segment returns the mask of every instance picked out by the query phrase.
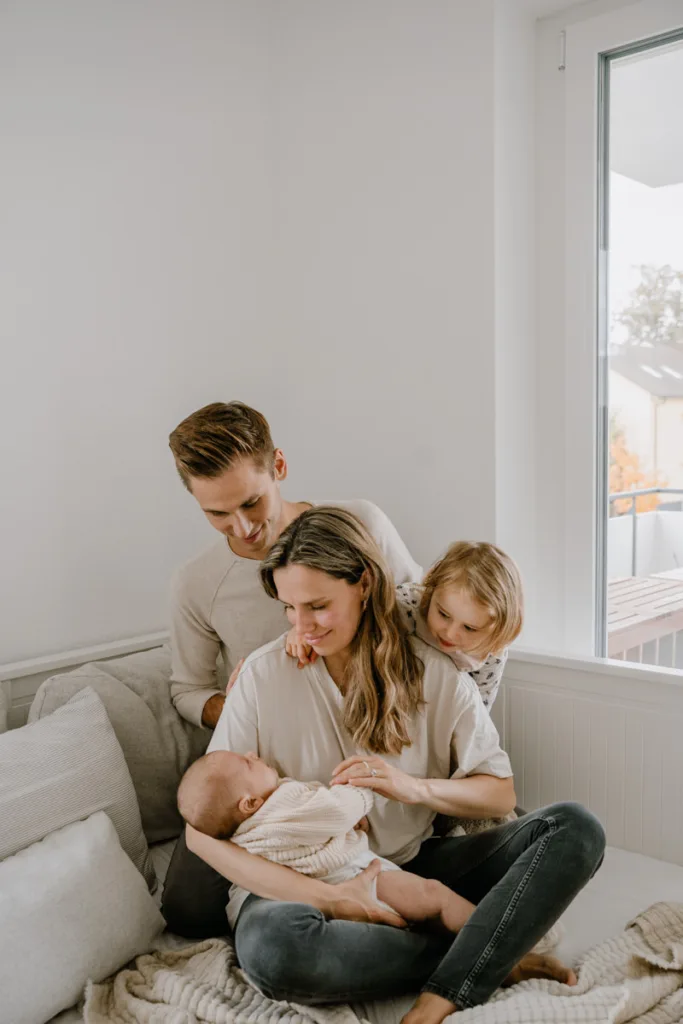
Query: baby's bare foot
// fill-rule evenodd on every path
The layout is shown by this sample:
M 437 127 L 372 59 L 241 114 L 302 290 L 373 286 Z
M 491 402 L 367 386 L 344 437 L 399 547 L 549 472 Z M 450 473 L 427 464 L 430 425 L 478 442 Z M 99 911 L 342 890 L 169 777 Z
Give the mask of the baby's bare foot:
M 521 981 L 533 978 L 543 978 L 557 981 L 570 986 L 577 985 L 577 978 L 573 970 L 567 967 L 558 959 L 552 956 L 543 954 L 530 953 L 525 956 L 511 972 L 503 983 L 503 987 L 508 987 L 516 984 Z

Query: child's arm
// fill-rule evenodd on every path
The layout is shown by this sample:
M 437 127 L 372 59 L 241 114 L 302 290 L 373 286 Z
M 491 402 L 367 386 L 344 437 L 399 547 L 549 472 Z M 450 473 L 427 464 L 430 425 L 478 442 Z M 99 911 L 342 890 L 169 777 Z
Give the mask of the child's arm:
M 508 656 L 508 648 L 495 655 L 489 655 L 481 667 L 468 673 L 476 684 L 486 708 L 490 711 L 498 692 L 504 669 Z
M 315 663 L 318 657 L 317 653 L 298 635 L 296 630 L 293 626 L 287 636 L 285 648 L 288 655 L 297 660 L 297 667 L 302 670 L 306 665 Z

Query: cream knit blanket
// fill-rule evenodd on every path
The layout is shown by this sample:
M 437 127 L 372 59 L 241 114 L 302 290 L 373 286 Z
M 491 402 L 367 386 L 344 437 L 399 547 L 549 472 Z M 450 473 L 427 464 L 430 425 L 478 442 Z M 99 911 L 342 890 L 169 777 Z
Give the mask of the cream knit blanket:
M 528 981 L 498 993 L 485 1005 L 462 1011 L 450 1019 L 455 1024 L 672 1024 L 683 1021 L 683 904 L 657 903 L 636 918 L 622 934 L 599 945 L 583 957 L 578 966 L 579 984 L 572 988 L 544 980 Z M 270 1000 L 251 987 L 238 967 L 232 945 L 222 940 L 208 940 L 179 951 L 161 950 L 136 958 L 134 964 L 102 984 L 88 986 L 84 1011 L 84 1024 L 259 1024 L 358 1024 L 360 1018 L 350 1006 L 310 1007 Z M 395 1003 L 377 1004 L 373 1019 L 389 1020 L 382 1008 L 393 1007 Z
M 373 798 L 370 790 L 348 786 L 326 787 L 319 783 L 305 783 L 285 779 L 256 813 L 242 823 L 231 840 L 249 852 L 287 866 L 303 874 L 316 878 L 323 878 L 349 864 L 360 854 L 368 851 L 367 836 L 361 831 L 355 831 L 354 826 L 372 808 Z
M 105 982 L 87 987 L 83 1015 L 84 1024 L 241 1024 L 361 1024 L 356 1014 L 346 1005 L 320 1008 L 270 1000 L 252 987 L 238 967 L 233 946 L 221 939 L 210 939 L 180 950 L 161 950 L 137 957 L 132 965 Z

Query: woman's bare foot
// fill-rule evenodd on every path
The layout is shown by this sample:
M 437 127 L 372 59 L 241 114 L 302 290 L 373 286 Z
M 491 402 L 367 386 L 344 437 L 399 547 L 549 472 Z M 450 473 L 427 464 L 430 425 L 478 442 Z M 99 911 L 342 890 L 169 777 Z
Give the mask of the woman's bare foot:
M 457 1008 L 453 1003 L 433 993 L 421 993 L 412 1008 L 402 1019 L 401 1024 L 440 1024 L 446 1017 L 456 1012 Z
M 510 973 L 503 983 L 503 987 L 509 987 L 527 979 L 536 978 L 543 978 L 557 981 L 570 986 L 577 985 L 577 978 L 573 970 L 567 967 L 556 957 L 544 954 L 528 953 Z
M 511 972 L 503 983 L 503 987 L 510 987 L 524 980 L 535 978 L 542 978 L 558 981 L 571 987 L 577 984 L 576 974 L 555 957 L 543 954 L 528 953 Z M 421 993 L 412 1009 L 402 1018 L 401 1024 L 442 1024 L 445 1018 L 457 1011 L 456 1005 L 433 993 Z

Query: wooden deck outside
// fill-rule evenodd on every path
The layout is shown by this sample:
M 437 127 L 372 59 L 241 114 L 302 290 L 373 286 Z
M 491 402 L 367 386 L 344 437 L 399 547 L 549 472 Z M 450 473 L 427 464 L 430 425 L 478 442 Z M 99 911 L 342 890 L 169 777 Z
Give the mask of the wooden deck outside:
M 658 643 L 667 637 L 667 653 L 661 661 L 658 657 L 654 663 L 676 667 L 680 659 L 681 651 L 676 651 L 675 633 L 683 629 L 683 576 L 679 570 L 659 576 L 622 578 L 608 581 L 608 656 L 623 658 L 628 652 L 654 641 Z

